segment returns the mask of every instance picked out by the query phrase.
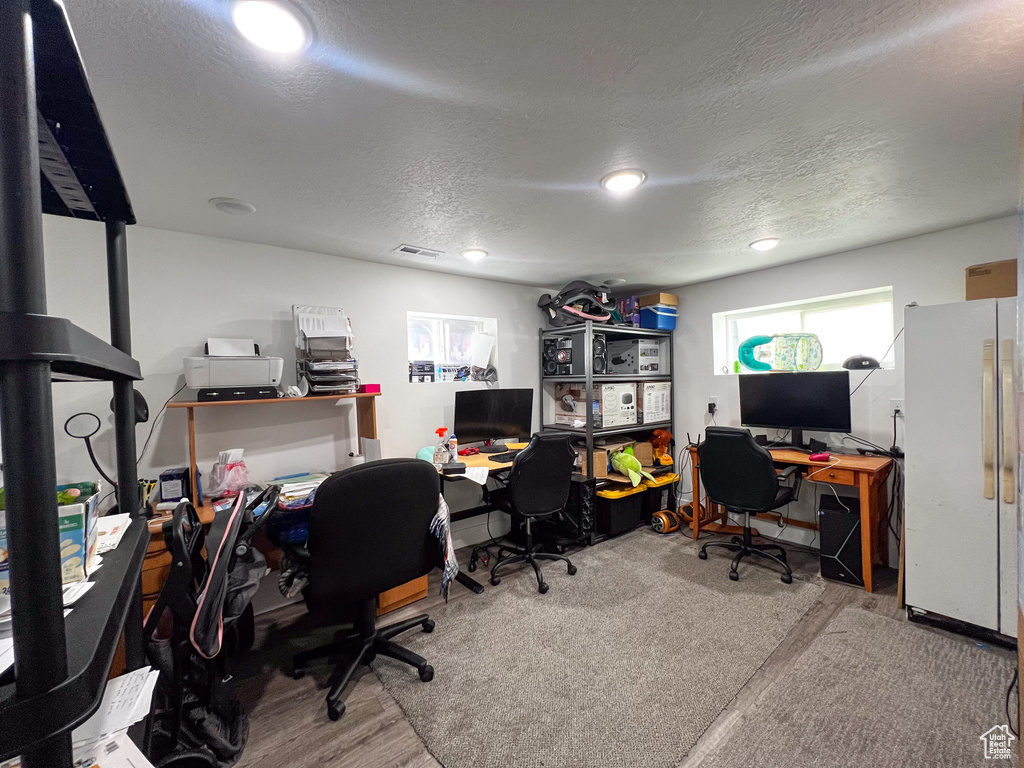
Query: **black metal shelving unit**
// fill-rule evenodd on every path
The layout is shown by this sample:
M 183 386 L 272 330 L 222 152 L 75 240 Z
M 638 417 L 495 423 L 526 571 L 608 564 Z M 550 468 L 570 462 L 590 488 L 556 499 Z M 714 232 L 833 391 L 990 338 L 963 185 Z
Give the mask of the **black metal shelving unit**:
M 133 382 L 142 378 L 138 363 L 131 356 L 129 300 L 125 228 L 136 220 L 93 99 L 82 61 L 62 4 L 54 0 L 3 0 L 0 4 L 0 378 L 0 439 L 3 450 L 15 668 L 0 678 L 0 761 L 21 754 L 24 768 L 72 768 L 71 730 L 90 716 L 99 705 L 119 637 L 125 632 L 127 668 L 136 669 L 144 663 L 140 574 L 149 536 L 138 493 Z M 53 381 L 110 381 L 113 388 L 119 507 L 136 518 L 116 550 L 106 555 L 94 587 L 81 598 L 65 621 L 62 608 L 52 396 Z M 105 222 L 111 340 L 110 344 L 61 318 L 47 315 L 41 213 Z
M 673 332 L 630 327 L 600 324 L 588 320 L 579 324 L 563 328 L 541 328 L 540 334 L 541 396 L 539 400 L 540 429 L 545 432 L 562 432 L 582 438 L 585 444 L 588 470 L 585 480 L 593 490 L 596 486 L 593 470 L 595 438 L 649 431 L 660 428 L 673 430 L 674 416 L 674 386 L 670 403 L 670 417 L 668 421 L 609 427 L 595 427 L 592 418 L 594 384 L 619 383 L 674 382 L 674 363 Z M 603 334 L 606 338 L 631 339 L 664 339 L 669 361 L 668 367 L 669 373 L 656 375 L 638 374 L 595 373 L 593 364 L 594 334 Z M 587 393 L 585 427 L 548 423 L 546 410 L 549 393 L 547 385 L 556 383 L 582 383 Z M 544 349 L 546 340 L 576 335 L 583 335 L 584 374 L 544 375 Z M 602 538 L 592 533 L 587 540 L 589 544 L 597 543 Z

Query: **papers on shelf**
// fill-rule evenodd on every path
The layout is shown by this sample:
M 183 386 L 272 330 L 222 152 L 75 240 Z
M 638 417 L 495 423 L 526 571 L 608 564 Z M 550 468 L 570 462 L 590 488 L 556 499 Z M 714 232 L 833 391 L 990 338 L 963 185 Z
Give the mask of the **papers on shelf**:
M 79 599 L 90 589 L 94 586 L 95 582 L 83 581 L 72 583 L 63 586 L 63 605 L 66 607 L 73 605 Z
M 94 715 L 72 732 L 72 741 L 74 746 L 91 744 L 101 739 L 111 738 L 147 716 L 150 710 L 153 692 L 159 673 L 147 666 L 135 671 L 127 673 L 108 682 L 99 708 Z
M 152 763 L 146 758 L 125 733 L 119 733 L 112 737 L 94 742 L 73 747 L 74 768 L 153 768 Z M 17 757 L 0 763 L 0 768 L 20 768 L 21 762 Z
M 0 618 L 0 675 L 12 666 L 15 660 L 12 633 L 12 617 L 9 612 Z M 71 613 L 71 609 L 64 609 L 64 617 L 66 617 Z
M 97 521 L 97 555 L 111 551 L 117 547 L 126 531 L 131 523 L 131 517 L 129 513 L 101 516 Z

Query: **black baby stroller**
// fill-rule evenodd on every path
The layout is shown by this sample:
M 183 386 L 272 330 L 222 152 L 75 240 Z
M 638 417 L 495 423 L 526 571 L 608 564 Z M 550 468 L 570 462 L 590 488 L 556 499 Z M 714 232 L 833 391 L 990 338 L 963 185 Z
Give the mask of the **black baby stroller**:
M 180 503 L 163 529 L 164 540 L 172 556 L 171 571 L 156 604 L 149 613 L 144 630 L 150 662 L 161 671 L 149 753 L 161 768 L 203 766 L 226 768 L 238 762 L 247 741 L 248 719 L 227 684 L 226 659 L 251 648 L 254 640 L 254 616 L 250 601 L 267 569 L 263 555 L 251 546 L 251 540 L 276 508 L 280 488 L 270 485 L 266 490 L 240 493 L 232 509 L 217 514 L 207 535 L 194 508 L 187 500 Z

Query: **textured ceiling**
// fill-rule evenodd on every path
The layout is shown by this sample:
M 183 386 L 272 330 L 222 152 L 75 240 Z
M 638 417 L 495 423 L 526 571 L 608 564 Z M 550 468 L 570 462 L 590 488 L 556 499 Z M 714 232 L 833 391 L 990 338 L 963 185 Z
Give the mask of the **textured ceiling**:
M 1015 209 L 1018 195 L 1017 145 L 1024 80 L 1024 6 L 1017 0 L 760 0 L 591 0 L 584 2 L 541 0 L 295 0 L 315 27 L 315 44 L 295 61 L 274 60 L 242 40 L 226 20 L 227 4 L 213 0 L 65 0 L 97 97 L 141 224 L 390 263 L 404 242 L 447 252 L 429 268 L 554 287 L 576 277 L 622 277 L 634 284 L 680 285 L 998 216 Z M 644 168 L 649 182 L 627 198 L 613 198 L 597 186 L 605 172 L 620 167 Z M 242 197 L 259 210 L 248 218 L 224 215 L 205 202 L 214 196 Z M 784 240 L 771 254 L 754 253 L 746 243 L 769 234 Z M 489 250 L 490 258 L 472 265 L 458 254 L 471 245 Z

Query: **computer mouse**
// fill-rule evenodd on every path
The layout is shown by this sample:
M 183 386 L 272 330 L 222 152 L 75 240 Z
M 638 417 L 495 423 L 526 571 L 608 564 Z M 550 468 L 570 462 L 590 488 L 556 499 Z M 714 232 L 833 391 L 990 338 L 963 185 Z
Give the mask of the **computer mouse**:
M 813 454 L 808 457 L 810 461 L 815 461 L 826 462 L 830 460 L 830 455 L 827 451 Z

